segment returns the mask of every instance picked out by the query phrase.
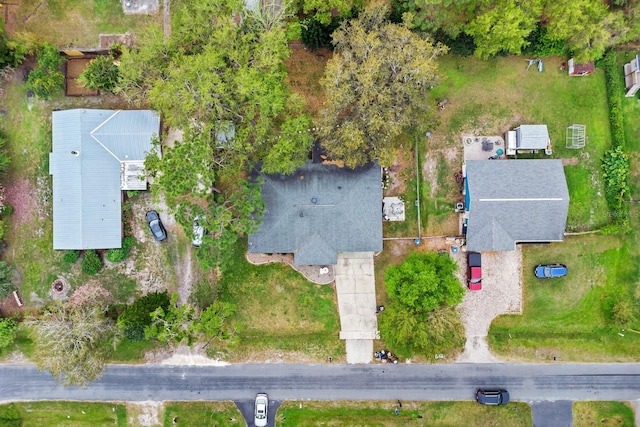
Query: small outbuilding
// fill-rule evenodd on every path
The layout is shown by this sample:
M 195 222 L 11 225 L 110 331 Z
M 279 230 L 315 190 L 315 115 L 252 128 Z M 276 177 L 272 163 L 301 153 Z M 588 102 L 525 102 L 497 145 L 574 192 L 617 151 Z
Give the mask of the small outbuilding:
M 589 62 L 580 64 L 575 62 L 574 58 L 570 58 L 568 62 L 568 76 L 584 76 L 592 74 L 595 70 L 595 64 L 593 60 Z
M 549 150 L 551 145 L 548 129 L 546 125 L 521 125 L 514 130 L 507 133 L 507 155 L 515 155 L 520 150 Z

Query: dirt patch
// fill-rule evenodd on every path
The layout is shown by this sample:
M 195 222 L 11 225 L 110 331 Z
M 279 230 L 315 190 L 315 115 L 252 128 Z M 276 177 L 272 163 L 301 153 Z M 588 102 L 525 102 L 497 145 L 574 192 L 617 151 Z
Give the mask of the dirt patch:
M 37 203 L 36 190 L 32 183 L 25 179 L 15 179 L 8 181 L 5 185 L 5 201 L 13 207 L 13 212 L 9 218 L 10 225 L 16 228 L 24 224 L 32 222 L 37 208 Z
M 570 158 L 563 158 L 562 161 L 562 165 L 564 166 L 573 165 L 577 165 L 579 164 L 579 160 L 577 157 L 574 157 Z
M 306 100 L 305 111 L 315 118 L 324 106 L 325 94 L 319 82 L 324 75 L 325 68 L 328 61 L 333 56 L 332 52 L 325 48 L 315 51 L 311 51 L 300 44 L 291 44 L 291 54 L 286 63 L 286 67 L 288 75 L 287 81 L 291 86 L 294 92 L 298 94 Z
M 163 402 L 147 401 L 142 402 L 127 402 L 128 425 L 137 425 L 143 427 L 151 427 L 164 425 L 160 420 L 164 418 L 164 406 Z

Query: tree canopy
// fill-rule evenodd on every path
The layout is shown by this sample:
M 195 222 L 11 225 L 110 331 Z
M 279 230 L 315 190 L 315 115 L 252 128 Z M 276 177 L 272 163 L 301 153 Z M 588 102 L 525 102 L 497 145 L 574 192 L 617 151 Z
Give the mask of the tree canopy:
M 287 14 L 265 15 L 271 13 L 269 8 L 255 12 L 244 10 L 244 2 L 237 0 L 196 0 L 185 3 L 176 13 L 170 38 L 166 40 L 158 27 L 151 27 L 140 37 L 138 49 L 125 49 L 121 57 L 119 89 L 132 102 L 140 104 L 144 102 L 161 113 L 164 123 L 181 131 L 181 136 L 171 145 L 158 142 L 162 150 L 162 157 L 148 156 L 146 167 L 154 177 L 154 189 L 164 194 L 168 205 L 175 212 L 181 211 L 177 218 L 186 230 L 190 229 L 194 215 L 201 211 L 205 216 L 204 226 L 216 235 L 246 232 L 254 227 L 262 209 L 261 200 L 255 184 L 246 180 L 246 171 L 259 166 L 263 171 L 290 173 L 305 162 L 312 142 L 310 117 L 302 112 L 303 100 L 292 92 L 285 82 L 286 74 L 284 63 L 289 54 L 283 23 L 277 21 Z M 218 245 L 220 239 L 206 239 L 205 245 Z
M 464 345 L 464 329 L 455 306 L 461 302 L 465 291 L 455 274 L 457 265 L 450 257 L 432 252 L 428 253 L 413 253 L 406 258 L 403 263 L 389 268 L 385 271 L 385 285 L 391 301 L 387 306 L 379 319 L 380 332 L 386 343 L 397 352 L 402 355 L 445 353 L 458 350 Z
M 105 310 L 98 306 L 84 306 L 57 304 L 45 310 L 38 318 L 26 322 L 30 329 L 34 340 L 35 350 L 32 356 L 39 369 L 49 371 L 54 378 L 65 385 L 72 385 L 85 386 L 101 376 L 107 362 L 109 353 L 117 339 L 115 323 L 105 316 Z
M 430 88 L 438 82 L 436 57 L 446 52 L 446 48 L 416 34 L 403 24 L 395 24 L 388 21 L 388 8 L 382 4 L 373 4 L 365 9 L 357 18 L 345 22 L 333 35 L 336 53 L 327 65 L 322 83 L 326 94 L 325 108 L 319 120 L 319 135 L 324 146 L 333 159 L 344 161 L 347 166 L 353 167 L 377 160 L 383 165 L 390 165 L 395 158 L 397 150 L 401 148 L 398 136 L 423 117 L 429 104 L 424 100 Z
M 537 26 L 542 26 L 550 40 L 563 44 L 580 62 L 600 58 L 605 49 L 632 40 L 638 40 L 640 36 L 638 17 L 640 13 L 640 4 L 637 0 L 604 2 L 600 0 L 532 0 L 526 1 L 504 0 L 393 0 L 397 15 L 401 12 L 408 12 L 413 27 L 432 33 L 439 30 L 455 39 L 462 33 L 472 35 L 476 46 L 475 55 L 484 58 L 503 53 L 520 53 L 530 42 L 530 37 Z
M 455 305 L 460 303 L 465 292 L 459 281 L 454 274 L 457 268 L 456 264 L 450 257 L 431 252 L 429 253 L 415 253 L 408 256 L 402 264 L 390 267 L 385 272 L 385 284 L 388 294 L 397 301 L 419 312 L 428 312 L 444 305 Z

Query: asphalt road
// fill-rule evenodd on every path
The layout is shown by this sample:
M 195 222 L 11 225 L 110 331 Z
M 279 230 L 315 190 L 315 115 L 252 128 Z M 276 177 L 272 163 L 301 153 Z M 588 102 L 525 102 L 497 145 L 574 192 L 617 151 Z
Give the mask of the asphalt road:
M 375 364 L 371 365 L 337 365 L 247 364 L 223 366 L 110 365 L 103 378 L 84 389 L 59 386 L 47 372 L 40 372 L 32 365 L 0 365 L 0 401 L 25 400 L 56 400 L 60 399 L 110 401 L 124 401 L 253 400 L 256 392 L 266 392 L 273 401 L 301 399 L 332 400 L 472 400 L 477 387 L 502 387 L 508 389 L 512 400 L 521 401 L 594 400 L 640 400 L 640 364 L 500 364 L 398 365 Z

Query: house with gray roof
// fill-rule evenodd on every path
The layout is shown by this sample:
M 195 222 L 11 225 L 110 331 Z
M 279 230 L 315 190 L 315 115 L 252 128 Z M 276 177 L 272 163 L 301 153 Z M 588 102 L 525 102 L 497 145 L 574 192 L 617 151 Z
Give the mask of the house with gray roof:
M 535 159 L 533 160 L 470 160 L 466 162 L 465 203 L 468 216 L 466 243 L 468 251 L 507 251 L 514 250 L 517 243 L 533 243 L 563 241 L 569 204 L 569 196 L 562 160 Z
M 156 112 L 145 110 L 118 110 L 75 109 L 52 112 L 53 151 L 50 155 L 50 173 L 53 179 L 53 245 L 55 250 L 75 250 L 121 248 L 122 239 L 122 225 L 121 214 L 122 190 L 147 190 L 147 183 L 144 174 L 144 158 L 153 151 L 152 140 L 160 132 L 160 120 Z
M 249 253 L 292 253 L 296 265 L 333 265 L 337 263 L 337 254 L 341 252 L 377 252 L 382 250 L 382 199 L 381 170 L 378 164 L 372 164 L 354 169 L 343 168 L 330 164 L 309 162 L 291 175 L 263 175 L 262 195 L 265 205 L 265 213 L 258 231 L 249 236 Z

